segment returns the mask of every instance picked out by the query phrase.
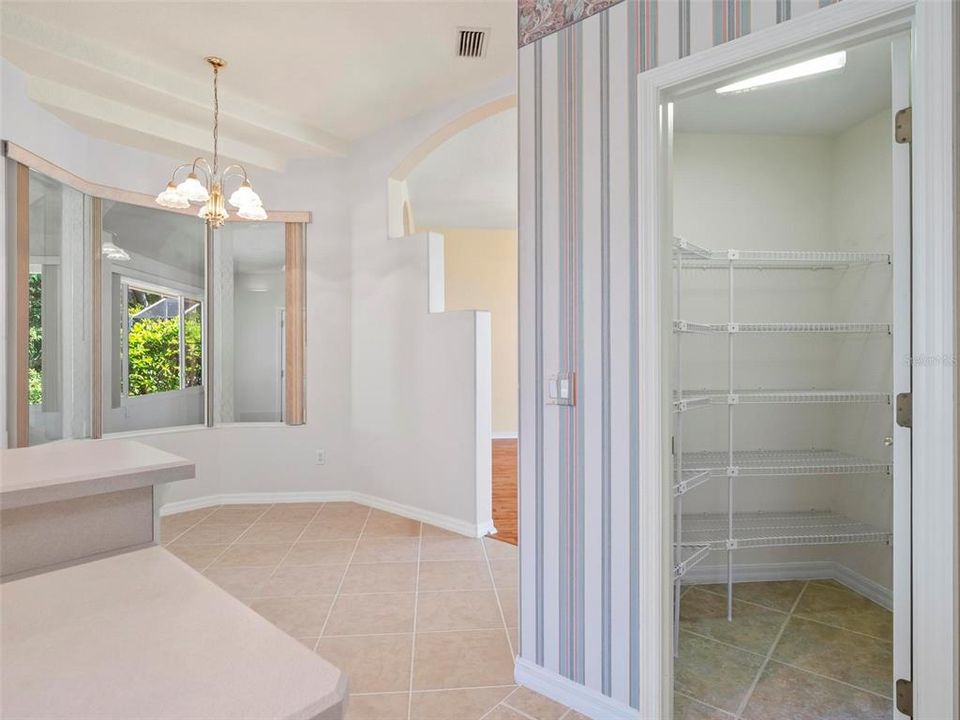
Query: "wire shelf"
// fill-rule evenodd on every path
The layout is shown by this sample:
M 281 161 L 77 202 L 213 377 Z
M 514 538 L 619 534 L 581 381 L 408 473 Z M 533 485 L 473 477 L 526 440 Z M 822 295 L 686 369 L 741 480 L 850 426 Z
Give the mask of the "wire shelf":
M 691 545 L 683 544 L 680 548 L 680 558 L 674 568 L 674 580 L 679 580 L 690 570 L 698 564 L 709 555 L 711 548 L 709 544 Z
M 826 322 L 808 323 L 804 322 L 798 323 L 779 322 L 767 323 L 748 323 L 742 322 L 720 323 L 702 323 L 684 320 L 675 320 L 673 323 L 674 331 L 680 333 L 720 334 L 741 333 L 876 333 L 890 334 L 890 327 L 889 323 L 840 323 Z
M 875 264 L 891 264 L 891 254 L 878 252 L 814 251 L 775 251 L 728 249 L 716 251 L 707 249 L 680 238 L 674 238 L 674 257 L 680 260 L 682 268 L 701 269 L 726 269 L 732 264 L 736 269 L 844 269 L 851 266 Z
M 780 546 L 868 543 L 890 543 L 893 536 L 890 531 L 882 530 L 829 511 L 775 513 L 771 512 L 737 513 L 733 515 L 733 537 L 728 537 L 728 513 L 684 514 L 682 544 L 707 545 L 712 549 L 737 549 Z
M 714 476 L 712 470 L 685 471 L 682 472 L 682 479 L 678 482 L 674 484 L 673 489 L 674 496 L 680 496 L 690 491 L 708 481 Z
M 722 451 L 706 451 L 684 452 L 682 456 L 682 466 L 685 473 L 695 473 L 709 471 L 712 477 L 757 477 L 811 475 L 825 475 L 890 473 L 890 463 L 882 463 L 833 450 L 812 449 L 808 450 L 769 450 L 737 451 L 733 452 L 733 466 L 729 464 L 728 452 Z
M 873 403 L 890 405 L 891 394 L 868 391 L 773 389 L 736 389 L 731 393 L 717 389 L 696 389 L 683 392 L 680 398 L 675 398 L 673 405 L 675 411 L 679 412 L 714 405 L 751 404 L 790 404 L 794 403 L 809 404 L 840 403 L 857 404 Z

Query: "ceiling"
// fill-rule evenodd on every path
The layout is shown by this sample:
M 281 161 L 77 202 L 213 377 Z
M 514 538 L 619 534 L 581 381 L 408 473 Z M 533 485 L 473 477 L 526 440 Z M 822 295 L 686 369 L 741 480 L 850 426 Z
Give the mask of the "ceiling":
M 186 272 L 194 276 L 202 276 L 204 265 L 204 225 L 199 219 L 158 209 L 148 208 L 117 202 L 106 201 L 104 205 L 103 230 L 114 235 L 113 242 L 131 254 L 134 258 L 145 257 Z
M 411 172 L 407 179 L 414 222 L 419 228 L 517 228 L 518 171 L 517 108 L 511 108 L 481 121 L 453 136 L 438 147 Z
M 743 93 L 719 95 L 713 89 L 675 102 L 675 130 L 679 132 L 805 135 L 836 135 L 891 106 L 890 40 L 886 39 L 847 49 L 847 64 L 841 71 L 770 86 Z M 720 84 L 726 84 L 742 78 L 732 78 Z
M 75 0 L 71 2 L 2 2 L 2 55 L 29 75 L 28 90 L 32 98 L 84 132 L 167 154 L 182 155 L 185 149 L 209 151 L 211 111 L 211 74 L 202 57 L 215 53 L 229 61 L 220 81 L 222 150 L 226 157 L 277 170 L 290 158 L 345 154 L 351 143 L 377 130 L 516 73 L 516 4 L 511 0 L 421 0 L 417 2 L 354 0 L 327 2 L 90 2 Z M 458 27 L 490 28 L 486 55 L 478 60 L 455 57 Z

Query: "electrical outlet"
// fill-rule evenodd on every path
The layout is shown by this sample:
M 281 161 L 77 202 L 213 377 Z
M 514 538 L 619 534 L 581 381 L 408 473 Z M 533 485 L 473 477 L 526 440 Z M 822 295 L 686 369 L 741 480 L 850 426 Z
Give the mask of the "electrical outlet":
M 319 465 L 325 465 L 326 461 L 326 451 L 321 449 L 316 451 L 316 463 Z

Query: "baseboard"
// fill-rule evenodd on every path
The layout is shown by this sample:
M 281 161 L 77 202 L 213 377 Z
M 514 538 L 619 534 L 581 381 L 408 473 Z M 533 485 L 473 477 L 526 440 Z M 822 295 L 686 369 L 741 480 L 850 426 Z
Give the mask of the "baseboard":
M 304 492 L 220 494 L 163 504 L 159 510 L 160 517 L 196 509 L 226 504 L 279 504 L 305 502 L 354 502 L 423 522 L 469 537 L 482 537 L 496 532 L 492 519 L 476 524 L 472 524 L 459 519 L 366 494 L 349 491 L 310 491 Z
M 735 565 L 733 569 L 733 578 L 735 582 L 797 580 L 833 579 L 887 609 L 892 609 L 892 591 L 856 572 L 843 564 L 833 561 L 810 561 L 804 562 L 764 563 Z M 726 583 L 726 566 L 709 566 L 697 565 L 684 576 L 684 583 L 695 584 Z
M 515 663 L 515 682 L 524 686 L 595 720 L 640 720 L 640 715 L 638 711 L 597 691 L 558 675 L 522 658 L 518 657 Z
M 492 440 L 514 440 L 518 439 L 518 431 L 495 431 L 491 433 Z

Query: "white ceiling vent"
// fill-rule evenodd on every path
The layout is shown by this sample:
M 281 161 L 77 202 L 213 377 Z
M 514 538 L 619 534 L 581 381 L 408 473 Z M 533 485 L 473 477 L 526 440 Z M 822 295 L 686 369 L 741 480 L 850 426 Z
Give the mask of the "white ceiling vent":
M 458 36 L 457 53 L 458 57 L 467 58 L 479 58 L 485 56 L 488 34 L 489 30 L 482 28 L 458 28 Z

